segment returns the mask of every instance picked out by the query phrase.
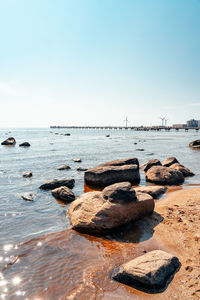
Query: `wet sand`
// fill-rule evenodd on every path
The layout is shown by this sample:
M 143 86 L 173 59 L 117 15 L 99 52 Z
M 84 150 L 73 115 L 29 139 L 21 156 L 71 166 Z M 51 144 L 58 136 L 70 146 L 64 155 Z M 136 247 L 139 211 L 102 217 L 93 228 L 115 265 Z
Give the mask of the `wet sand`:
M 198 299 L 200 294 L 200 269 L 199 265 L 200 249 L 200 234 L 199 230 L 200 210 L 200 188 L 182 190 L 170 193 L 160 201 L 156 201 L 156 206 L 154 214 L 120 229 L 117 232 L 103 238 L 78 233 L 70 229 L 60 232 L 47 235 L 42 238 L 32 240 L 22 244 L 14 253 L 10 253 L 8 264 L 3 266 L 2 271 L 5 280 L 16 283 L 8 286 L 8 291 L 3 294 L 9 299 L 14 299 L 18 296 L 22 299 L 75 299 L 79 300 L 92 299 L 96 300 L 101 299 L 105 300 L 114 299 L 157 299 L 161 300 L 176 299 Z M 113 268 L 127 261 L 154 249 L 161 249 L 177 255 L 181 261 L 182 267 L 164 292 L 152 295 L 141 292 L 110 279 L 110 274 Z

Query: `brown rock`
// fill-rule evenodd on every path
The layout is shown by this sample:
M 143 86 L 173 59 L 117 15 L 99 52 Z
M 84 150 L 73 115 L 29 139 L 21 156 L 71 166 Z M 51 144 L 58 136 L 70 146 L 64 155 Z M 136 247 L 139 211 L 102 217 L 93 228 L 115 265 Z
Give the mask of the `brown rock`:
M 15 145 L 16 144 L 16 140 L 12 137 L 9 137 L 9 138 L 2 142 L 1 145 Z
M 189 143 L 190 148 L 191 147 L 194 148 L 200 148 L 200 140 L 196 140 Z
M 149 293 L 158 293 L 162 291 L 167 287 L 169 283 L 173 278 L 174 274 L 178 271 L 181 265 L 178 258 L 166 252 L 159 250 L 155 250 L 150 252 L 136 258 L 124 264 L 118 268 L 113 271 L 111 277 L 115 280 L 141 290 L 145 291 Z
M 75 201 L 75 196 L 73 192 L 69 188 L 65 186 L 61 186 L 61 187 L 55 189 L 51 191 L 52 194 L 55 198 L 60 200 L 66 203 L 69 203 L 73 201 L 74 199 Z
M 162 165 L 166 167 L 170 167 L 172 164 L 179 163 L 177 159 L 174 157 L 171 157 L 167 158 L 164 162 L 163 160 Z
M 104 187 L 118 182 L 125 182 L 127 181 L 133 183 L 138 183 L 140 180 L 139 167 L 139 163 L 137 159 L 133 158 L 134 159 L 117 160 L 105 163 L 91 169 L 89 169 L 85 172 L 84 177 L 86 184 L 93 186 L 100 186 Z
M 158 197 L 167 191 L 167 187 L 161 186 L 141 186 L 143 187 L 139 187 L 135 188 L 135 192 L 138 193 L 138 192 L 142 193 L 146 193 L 153 197 L 155 199 L 160 198 Z
M 78 159 L 73 159 L 74 162 L 78 163 L 82 162 L 80 158 L 76 158 Z
M 140 218 L 144 216 L 153 212 L 154 208 L 154 200 L 148 195 L 142 194 L 136 200 L 134 191 L 128 183 L 121 183 L 119 184 L 114 184 L 113 186 L 105 188 L 102 192 L 89 192 L 84 194 L 79 197 L 70 205 L 69 210 L 70 219 L 73 229 L 81 232 L 92 233 L 105 234 L 109 232 L 117 227 L 125 224 L 129 222 Z M 119 198 L 121 194 L 123 198 Z
M 32 173 L 30 172 L 26 172 L 22 174 L 22 177 L 27 178 L 28 178 L 32 177 Z
M 58 166 L 57 170 L 67 170 L 71 169 L 70 166 L 66 165 L 63 165 L 59 167 Z
M 176 185 L 180 184 L 184 182 L 184 178 L 182 173 L 179 171 L 175 169 L 170 168 L 163 166 L 153 166 L 147 171 L 146 176 L 146 180 L 155 184 L 164 185 Z
M 55 179 L 50 181 L 49 181 L 40 186 L 39 188 L 45 190 L 52 190 L 59 187 L 64 186 L 65 186 L 71 189 L 72 188 L 74 187 L 75 180 L 73 179 L 63 179 L 57 180 L 59 179 Z
M 152 159 L 142 165 L 141 168 L 143 168 L 145 173 L 146 172 L 153 166 L 157 166 L 155 165 L 160 166 L 161 166 L 161 164 L 160 160 L 156 159 Z
M 184 166 L 178 163 L 176 163 L 172 165 L 169 167 L 177 170 L 180 171 L 183 175 L 185 177 L 194 176 L 195 174 L 187 168 Z

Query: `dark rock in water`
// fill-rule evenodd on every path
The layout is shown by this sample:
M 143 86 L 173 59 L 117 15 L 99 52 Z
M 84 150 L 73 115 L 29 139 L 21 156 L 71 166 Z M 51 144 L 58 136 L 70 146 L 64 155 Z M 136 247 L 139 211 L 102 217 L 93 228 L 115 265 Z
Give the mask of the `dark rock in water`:
M 32 173 L 30 172 L 26 172 L 22 174 L 22 177 L 27 178 L 28 178 L 32 177 Z
M 16 144 L 16 140 L 12 137 L 9 137 L 9 138 L 2 142 L 1 145 L 15 145 Z
M 87 171 L 88 169 L 80 167 L 79 168 L 78 166 L 77 171 Z
M 155 199 L 157 199 L 160 195 L 164 194 L 167 190 L 167 187 L 163 186 L 141 186 L 143 187 L 139 187 L 135 188 L 136 195 L 139 191 L 139 193 L 146 193 L 153 197 Z
M 153 166 L 147 171 L 146 175 L 146 179 L 149 183 L 150 182 L 161 185 L 178 185 L 184 182 L 184 178 L 183 174 L 179 171 L 178 170 L 163 166 Z
M 142 165 L 141 164 L 141 168 L 145 169 L 144 170 L 144 172 L 146 172 L 153 166 L 157 166 L 155 165 L 160 166 L 161 166 L 161 162 L 157 159 L 152 159 L 150 160 Z
M 178 258 L 175 256 L 166 252 L 159 250 L 155 250 L 150 252 L 136 258 L 122 265 L 118 268 L 114 270 L 111 275 L 111 278 L 117 281 L 143 291 L 150 293 L 158 293 L 166 289 L 168 285 L 172 280 L 174 275 L 179 269 L 181 265 Z
M 66 203 L 69 203 L 73 201 L 74 199 L 75 201 L 75 196 L 73 192 L 69 188 L 65 186 L 61 186 L 61 187 L 54 189 L 51 191 L 52 194 L 55 198 L 60 200 Z
M 129 222 L 134 220 L 139 219 L 147 215 L 152 213 L 154 209 L 154 201 L 152 197 L 146 194 L 139 195 L 136 199 L 134 191 L 129 183 L 125 182 L 125 183 L 114 184 L 114 185 L 107 187 L 101 192 L 89 192 L 84 194 L 80 196 L 70 205 L 69 210 L 70 219 L 73 229 L 82 232 L 94 234 L 106 234 L 116 228 Z
M 137 142 L 134 142 L 134 145 L 137 145 Z
M 180 171 L 183 175 L 184 177 L 188 177 L 196 175 L 190 170 L 184 166 L 178 163 L 176 163 L 172 165 L 169 167 L 177 170 Z
M 163 160 L 162 165 L 166 167 L 170 167 L 172 164 L 179 163 L 177 159 L 174 157 L 171 157 L 167 158 L 164 162 Z
M 110 137 L 109 133 L 108 135 L 107 133 L 106 137 Z
M 31 146 L 30 143 L 26 142 L 22 143 L 18 146 L 21 147 L 30 147 Z
M 62 135 L 66 136 L 70 136 L 72 134 L 69 133 L 67 133 Z
M 65 186 L 71 189 L 72 188 L 74 187 L 75 180 L 73 179 L 56 179 L 49 181 L 40 186 L 39 188 L 45 190 L 52 190 L 59 187 L 64 186 Z
M 200 140 L 196 140 L 189 143 L 190 148 L 191 147 L 194 148 L 200 148 Z
M 135 151 L 144 151 L 144 149 L 142 148 L 138 148 L 140 149 L 136 149 Z
M 25 200 L 26 201 L 30 201 L 30 202 L 34 201 L 35 195 L 36 194 L 31 193 L 27 193 L 23 195 L 21 195 L 21 198 Z
M 79 163 L 83 161 L 79 158 L 75 159 L 72 160 L 77 163 Z
M 138 159 L 134 158 L 132 159 L 117 160 L 109 162 L 108 162 L 87 170 L 84 175 L 85 182 L 89 185 L 94 186 L 104 187 L 118 182 L 124 182 L 139 183 L 140 179 L 139 168 L 139 164 Z
M 71 169 L 70 166 L 66 165 L 63 165 L 59 167 L 58 166 L 57 170 L 67 170 Z

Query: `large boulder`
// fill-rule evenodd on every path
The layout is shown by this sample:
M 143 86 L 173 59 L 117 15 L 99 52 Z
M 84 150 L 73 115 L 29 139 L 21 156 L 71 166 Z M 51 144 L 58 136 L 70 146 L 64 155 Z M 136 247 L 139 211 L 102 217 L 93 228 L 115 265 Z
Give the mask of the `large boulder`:
M 135 184 L 139 183 L 140 179 L 139 168 L 139 164 L 138 159 L 135 158 L 131 159 L 117 160 L 109 162 L 108 162 L 87 170 L 84 175 L 84 179 L 87 185 L 95 186 L 104 187 L 115 183 L 128 181 L 134 184 Z
M 146 194 L 141 194 L 136 197 L 135 192 L 132 188 L 130 183 L 122 183 L 114 184 L 105 188 L 102 192 L 97 191 L 95 192 L 89 192 L 84 194 L 80 196 L 70 205 L 69 210 L 69 215 L 73 230 L 74 229 L 81 232 L 99 234 L 105 234 L 116 228 L 129 222 L 143 217 L 147 215 L 152 213 L 154 209 L 154 201 L 152 197 Z
M 52 190 L 59 187 L 64 186 L 65 186 L 71 189 L 72 188 L 74 187 L 75 180 L 73 179 L 56 179 L 49 181 L 40 186 L 39 188 L 45 190 Z
M 176 163 L 172 165 L 169 167 L 177 170 L 180 171 L 183 175 L 185 177 L 194 176 L 195 174 L 189 169 L 182 165 L 178 163 Z
M 162 162 L 162 165 L 166 167 L 170 167 L 172 165 L 176 163 L 179 163 L 177 159 L 174 157 L 170 157 L 168 158 Z
M 51 191 L 52 195 L 57 199 L 62 201 L 66 203 L 69 203 L 73 201 L 74 199 L 75 201 L 75 196 L 71 189 L 69 189 L 69 188 L 65 186 L 61 186 L 61 187 L 54 189 Z
M 9 137 L 9 138 L 2 142 L 1 145 L 15 145 L 16 144 L 16 140 L 12 137 Z
M 173 255 L 163 251 L 159 250 L 155 250 L 150 252 L 136 258 L 124 264 L 118 268 L 114 270 L 111 275 L 112 279 L 149 293 L 158 293 L 164 290 L 168 285 L 173 278 L 174 274 L 178 271 L 181 265 L 177 257 Z
M 194 148 L 200 148 L 200 140 L 196 140 L 189 143 L 190 148 L 191 147 Z
M 155 165 L 159 166 L 157 165 L 161 166 L 162 165 L 160 161 L 161 160 L 156 159 L 152 159 L 142 165 L 141 168 L 143 168 L 144 172 L 146 172 L 153 166 L 157 166 Z
M 184 182 L 184 178 L 183 174 L 179 171 L 178 170 L 167 167 L 161 166 L 153 166 L 147 171 L 146 176 L 146 180 L 149 182 L 160 185 L 178 185 L 183 183 Z
M 159 198 L 159 197 L 167 191 L 167 187 L 163 186 L 143 186 L 135 188 L 135 192 L 138 193 L 138 192 L 142 193 L 146 193 L 153 197 L 155 199 Z

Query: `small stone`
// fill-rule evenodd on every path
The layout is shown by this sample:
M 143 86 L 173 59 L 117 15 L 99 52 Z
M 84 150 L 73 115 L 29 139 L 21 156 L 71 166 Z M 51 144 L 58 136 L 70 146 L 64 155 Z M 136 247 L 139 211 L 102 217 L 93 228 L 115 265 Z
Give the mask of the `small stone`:
M 85 168 L 79 167 L 78 166 L 77 171 L 87 171 L 87 169 Z
M 30 143 L 26 142 L 22 143 L 18 146 L 21 147 L 30 147 L 31 146 Z
M 32 173 L 30 172 L 26 172 L 21 175 L 25 178 L 29 178 L 32 177 Z
M 78 159 L 73 159 L 74 162 L 78 163 L 82 162 L 80 158 L 76 158 Z
M 60 200 L 66 203 L 69 203 L 73 201 L 74 199 L 75 201 L 75 196 L 73 192 L 69 188 L 65 186 L 61 186 L 61 187 L 55 189 L 51 191 L 52 194 L 55 198 Z
M 23 195 L 21 195 L 21 198 L 25 200 L 26 201 L 28 201 L 33 202 L 35 197 L 35 195 L 31 193 L 27 193 Z
M 58 166 L 57 170 L 67 170 L 71 169 L 70 166 L 66 165 L 63 165 L 59 167 Z
M 16 140 L 12 137 L 9 137 L 9 138 L 2 142 L 1 145 L 9 145 L 7 146 L 11 145 L 15 145 L 16 144 Z

